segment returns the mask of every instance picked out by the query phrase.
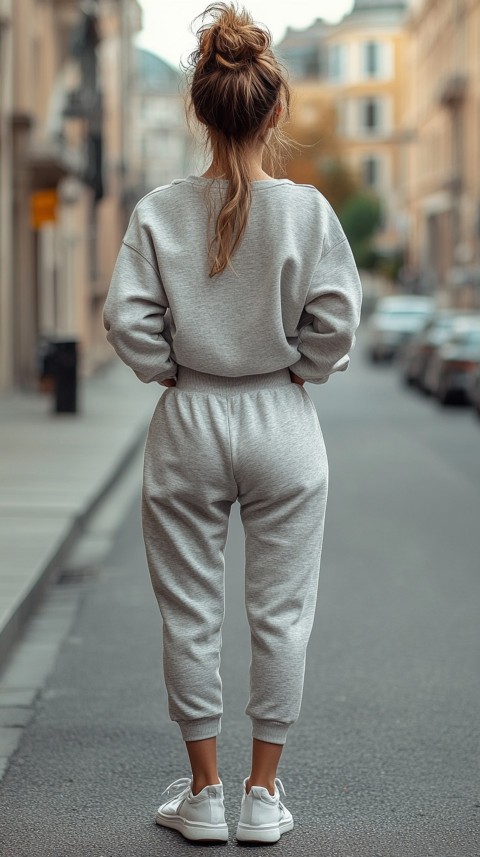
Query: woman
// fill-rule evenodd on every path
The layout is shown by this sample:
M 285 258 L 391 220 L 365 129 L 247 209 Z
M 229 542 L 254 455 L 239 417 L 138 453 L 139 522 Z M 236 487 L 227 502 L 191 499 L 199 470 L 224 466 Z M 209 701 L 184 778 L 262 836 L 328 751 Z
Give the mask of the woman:
M 272 842 L 294 826 L 291 814 L 280 800 L 277 768 L 289 729 L 299 716 L 307 648 L 315 612 L 328 485 L 328 462 L 317 411 L 303 383 L 324 384 L 332 373 L 346 370 L 360 319 L 361 287 L 350 246 L 330 203 L 313 187 L 274 177 L 262 167 L 272 139 L 280 139 L 279 123 L 288 113 L 290 94 L 285 76 L 271 49 L 271 34 L 233 4 L 215 3 L 206 8 L 191 62 L 189 81 L 190 106 L 206 133 L 213 157 L 207 171 L 152 190 L 135 207 L 117 259 L 103 315 L 108 341 L 143 382 L 159 382 L 168 388 L 158 402 L 150 424 L 144 458 L 142 525 L 149 571 L 163 621 L 163 663 L 170 718 L 179 724 L 193 773 L 170 784 L 156 817 L 157 823 L 178 829 L 189 840 L 227 840 L 222 784 L 217 771 L 216 736 L 221 732 L 222 684 L 219 671 L 224 602 L 224 551 L 231 505 L 238 499 L 246 538 L 245 599 L 251 634 L 250 697 L 245 712 L 251 718 L 253 743 L 251 774 L 244 780 L 237 840 Z M 170 331 L 164 326 L 167 308 L 170 312 Z

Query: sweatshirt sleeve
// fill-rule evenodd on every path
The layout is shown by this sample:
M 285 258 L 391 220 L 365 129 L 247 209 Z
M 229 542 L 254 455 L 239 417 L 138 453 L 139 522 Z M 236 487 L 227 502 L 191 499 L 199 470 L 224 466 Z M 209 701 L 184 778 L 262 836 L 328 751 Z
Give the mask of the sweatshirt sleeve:
M 146 227 L 142 226 L 138 212 L 134 210 L 115 264 L 103 312 L 103 322 L 108 340 L 124 363 L 131 368 L 143 383 L 160 382 L 176 375 L 177 365 L 172 356 L 170 343 L 164 335 L 165 325 L 165 314 L 168 308 L 168 301 L 156 263 Z
M 362 297 L 361 282 L 353 255 L 348 241 L 335 216 L 335 230 L 337 241 L 322 253 L 314 271 L 309 287 L 305 303 L 305 311 L 311 316 L 311 320 L 300 329 L 297 348 L 301 355 L 300 359 L 290 367 L 294 373 L 310 383 L 319 384 L 325 383 L 334 372 L 345 371 L 348 367 L 350 360 L 348 352 L 354 348 L 356 339 L 355 333 L 360 321 Z

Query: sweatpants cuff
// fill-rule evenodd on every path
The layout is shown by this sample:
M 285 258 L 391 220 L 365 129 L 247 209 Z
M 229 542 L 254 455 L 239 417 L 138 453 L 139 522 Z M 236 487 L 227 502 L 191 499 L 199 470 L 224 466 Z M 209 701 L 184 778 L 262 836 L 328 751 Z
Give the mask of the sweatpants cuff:
M 281 744 L 285 744 L 288 730 L 292 724 L 280 721 L 268 720 L 251 717 L 252 727 L 252 737 L 267 742 Z
M 219 735 L 221 731 L 221 716 L 214 716 L 212 717 L 202 718 L 188 721 L 178 720 L 177 722 L 181 731 L 182 737 L 184 741 L 192 741 L 205 739 Z

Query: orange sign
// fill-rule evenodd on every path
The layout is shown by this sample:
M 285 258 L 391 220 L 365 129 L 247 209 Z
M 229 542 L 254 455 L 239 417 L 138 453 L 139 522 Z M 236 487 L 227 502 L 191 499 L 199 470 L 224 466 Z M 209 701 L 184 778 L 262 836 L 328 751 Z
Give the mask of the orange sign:
M 57 210 L 58 194 L 56 190 L 52 189 L 47 189 L 34 192 L 31 195 L 31 219 L 33 228 L 38 229 L 43 224 L 47 222 L 55 222 L 57 219 Z

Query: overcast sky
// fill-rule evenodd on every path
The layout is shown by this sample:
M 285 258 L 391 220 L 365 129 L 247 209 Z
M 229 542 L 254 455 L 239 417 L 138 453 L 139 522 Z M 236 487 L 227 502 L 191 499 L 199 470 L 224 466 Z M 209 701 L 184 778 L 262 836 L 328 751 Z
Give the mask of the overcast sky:
M 143 10 L 143 30 L 138 36 L 136 42 L 139 46 L 158 54 L 173 65 L 177 67 L 181 59 L 185 61 L 188 55 L 195 48 L 195 39 L 189 30 L 192 20 L 208 6 L 208 0 L 143 0 L 139 0 Z M 353 0 L 294 0 L 294 2 L 282 2 L 282 0 L 244 0 L 243 4 L 249 10 L 256 21 L 266 24 L 272 33 L 274 42 L 278 42 L 282 37 L 288 25 L 298 29 L 305 28 L 317 18 L 322 17 L 331 22 L 337 21 L 353 7 Z

